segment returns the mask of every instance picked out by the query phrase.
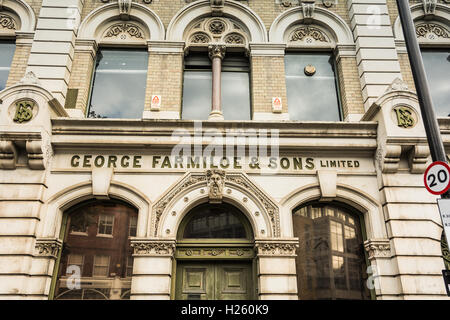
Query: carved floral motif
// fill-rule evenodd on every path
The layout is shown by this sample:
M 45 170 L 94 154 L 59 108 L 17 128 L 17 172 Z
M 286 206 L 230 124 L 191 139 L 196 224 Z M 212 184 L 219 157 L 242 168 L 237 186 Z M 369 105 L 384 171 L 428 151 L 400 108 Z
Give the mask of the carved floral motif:
M 199 32 L 200 33 L 196 33 L 191 36 L 190 41 L 192 43 L 199 43 L 204 44 L 210 42 L 210 38 L 207 34 Z
M 289 37 L 289 41 L 294 42 L 304 42 L 311 43 L 315 41 L 324 42 L 329 42 L 329 40 L 327 36 L 319 29 L 315 27 L 309 26 L 303 26 L 297 28 L 293 31 Z
M 116 37 L 122 34 L 127 34 L 131 37 L 137 38 L 139 39 L 143 39 L 143 33 L 138 26 L 135 25 L 130 23 L 121 23 L 113 25 L 109 28 L 105 36 L 107 38 L 112 37 Z M 120 38 L 126 39 L 126 36 Z
M 217 34 L 222 34 L 225 30 L 226 27 L 224 22 L 220 20 L 214 20 L 210 22 L 209 27 L 209 31 L 214 34 L 219 35 Z
M 237 34 L 233 33 L 235 34 L 231 34 L 225 37 L 225 43 L 230 44 L 244 44 L 245 42 L 244 38 L 241 35 Z
M 56 258 L 62 246 L 62 241 L 58 239 L 38 239 L 37 238 L 35 247 L 37 252 L 37 255 L 42 256 L 46 256 Z
M 0 15 L 0 29 L 4 29 L 15 30 L 16 28 L 16 24 L 13 18 L 7 15 L 1 14 Z
M 296 243 L 271 242 L 259 242 L 257 243 L 256 243 L 255 247 L 257 251 L 258 255 L 276 255 L 291 256 L 295 256 L 296 254 L 296 249 L 300 246 Z
M 365 249 L 368 253 L 369 257 L 369 259 L 380 258 L 386 258 L 390 257 L 391 253 L 390 248 L 390 244 L 389 240 L 385 239 L 372 239 L 374 240 L 369 240 L 365 241 L 364 245 Z
M 418 38 L 427 38 L 431 40 L 433 40 L 437 38 L 450 38 L 449 33 L 449 31 L 443 27 L 437 24 L 429 23 L 425 23 L 417 25 L 416 26 L 416 34 Z
M 147 241 L 143 241 L 135 240 L 137 241 L 132 241 L 131 246 L 135 255 L 147 255 L 151 254 L 158 255 L 173 255 L 175 247 L 175 242 L 169 242 Z

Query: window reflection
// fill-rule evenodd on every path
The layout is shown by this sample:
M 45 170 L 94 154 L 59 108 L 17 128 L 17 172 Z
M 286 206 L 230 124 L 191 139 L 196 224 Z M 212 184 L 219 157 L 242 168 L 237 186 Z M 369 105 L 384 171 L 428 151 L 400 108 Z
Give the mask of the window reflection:
M 97 63 L 92 87 L 90 107 L 88 116 L 95 118 L 141 118 L 144 108 L 146 83 L 148 64 L 148 52 L 144 50 L 103 49 L 98 52 Z
M 188 239 L 200 239 L 211 238 L 215 239 L 222 238 L 247 238 L 246 230 L 239 216 L 243 215 L 238 210 L 231 206 L 225 204 L 217 205 L 208 205 L 201 205 L 193 210 L 184 230 L 183 238 Z
M 365 285 L 365 258 L 362 246 L 361 230 L 356 218 L 347 210 L 339 207 L 320 205 L 309 205 L 297 209 L 293 211 L 294 234 L 300 241 L 297 260 L 297 270 L 299 299 L 370 299 L 370 293 Z
M 8 42 L 0 41 L 0 91 L 4 89 L 5 89 L 9 74 L 13 57 L 14 56 L 15 48 L 15 44 L 10 42 Z
M 450 72 L 450 49 L 442 50 L 430 50 L 422 50 L 422 56 L 429 84 L 436 115 L 438 117 L 449 117 L 450 115 Z
M 336 80 L 334 57 L 328 53 L 293 53 L 285 55 L 285 68 L 287 92 L 290 120 L 336 121 L 341 120 L 339 101 Z M 305 68 L 308 64 L 315 67 L 316 71 L 314 75 L 310 76 L 305 74 Z
M 137 213 L 135 209 L 121 203 L 109 201 L 110 202 L 96 202 L 85 204 L 71 210 L 68 214 L 68 229 L 64 241 L 55 293 L 55 299 L 114 299 L 129 298 L 129 290 L 131 286 L 131 279 L 133 262 L 129 236 L 135 236 L 137 221 Z M 74 287 L 75 283 L 73 279 L 76 274 L 80 274 L 80 288 Z

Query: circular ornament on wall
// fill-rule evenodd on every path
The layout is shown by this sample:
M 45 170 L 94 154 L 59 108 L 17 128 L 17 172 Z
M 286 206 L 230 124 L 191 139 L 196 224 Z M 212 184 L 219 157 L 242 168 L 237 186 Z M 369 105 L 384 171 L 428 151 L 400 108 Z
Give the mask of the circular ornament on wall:
M 226 27 L 225 23 L 223 21 L 216 19 L 214 20 L 213 20 L 209 23 L 209 27 L 208 27 L 210 32 L 216 35 L 222 34 L 225 31 Z
M 417 113 L 412 107 L 404 105 L 398 105 L 392 108 L 391 117 L 393 121 L 398 127 L 405 128 L 405 129 L 412 128 L 417 124 L 418 120 L 418 115 Z
M 38 111 L 37 103 L 33 100 L 29 99 L 20 99 L 13 103 L 8 109 L 8 114 L 14 123 L 19 124 L 26 123 L 30 121 L 37 115 Z

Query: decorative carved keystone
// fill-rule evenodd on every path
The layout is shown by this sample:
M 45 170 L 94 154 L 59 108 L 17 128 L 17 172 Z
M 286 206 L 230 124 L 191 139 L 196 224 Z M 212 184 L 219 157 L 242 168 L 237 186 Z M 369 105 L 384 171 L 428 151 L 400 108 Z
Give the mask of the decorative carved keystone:
M 437 0 L 422 0 L 423 4 L 424 12 L 425 12 L 425 16 L 430 15 L 434 15 L 435 13 L 436 6 L 437 2 Z
M 207 178 L 207 182 L 209 193 L 209 202 L 212 203 L 220 203 L 222 202 L 224 186 L 225 184 L 225 171 L 223 170 L 207 170 L 206 174 Z
M 212 16 L 222 16 L 223 14 L 223 12 L 225 0 L 210 0 L 210 4 L 212 13 Z
M 312 23 L 315 9 L 315 0 L 302 0 L 302 4 L 301 2 L 303 13 L 304 19 L 304 23 L 307 24 Z
M 132 4 L 132 0 L 118 0 L 119 10 L 119 14 L 121 19 L 124 20 L 129 20 L 129 16 L 131 11 Z

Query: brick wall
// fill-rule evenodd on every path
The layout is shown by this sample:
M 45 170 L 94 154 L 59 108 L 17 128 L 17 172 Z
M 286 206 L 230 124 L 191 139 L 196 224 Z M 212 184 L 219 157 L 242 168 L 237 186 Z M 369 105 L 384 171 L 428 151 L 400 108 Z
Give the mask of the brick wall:
M 357 67 L 356 62 L 356 58 L 350 57 L 343 57 L 338 60 L 337 66 L 337 73 L 339 81 L 339 86 L 343 116 L 345 120 L 349 113 L 354 114 L 363 114 L 364 112 L 363 100 Z
M 17 43 L 16 48 L 11 65 L 11 67 L 6 86 L 8 87 L 14 85 L 22 79 L 25 74 L 30 53 L 31 49 L 31 45 L 26 45 Z
M 85 114 L 88 102 L 92 74 L 94 67 L 94 59 L 91 53 L 82 51 L 76 51 L 75 53 L 72 71 L 69 84 L 69 89 L 78 89 L 78 94 L 75 107 L 78 109 L 82 110 L 83 114 Z

